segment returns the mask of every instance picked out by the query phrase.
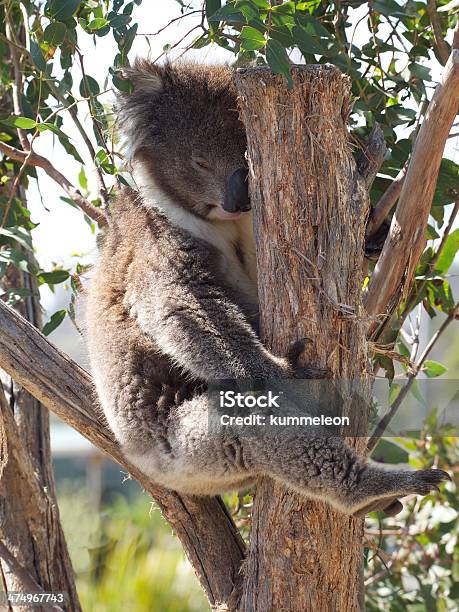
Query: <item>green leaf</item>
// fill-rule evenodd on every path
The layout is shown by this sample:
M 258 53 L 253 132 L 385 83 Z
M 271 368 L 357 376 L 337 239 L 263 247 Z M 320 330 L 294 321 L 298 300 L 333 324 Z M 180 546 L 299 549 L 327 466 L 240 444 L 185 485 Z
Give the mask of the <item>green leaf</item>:
M 53 331 L 61 324 L 64 319 L 66 315 L 66 309 L 60 310 L 54 313 L 51 317 L 49 321 L 43 326 L 42 332 L 46 337 Z
M 449 269 L 454 260 L 457 253 L 459 249 L 459 228 L 451 233 L 447 238 L 438 260 L 435 269 L 441 274 L 445 274 Z
M 395 0 L 375 0 L 373 3 L 373 9 L 378 12 L 384 15 L 389 16 L 396 16 L 401 17 L 405 16 L 405 12 L 403 12 L 403 7 L 398 4 Z
M 433 208 L 449 204 L 456 200 L 459 193 L 459 165 L 449 159 L 444 158 L 441 163 L 435 192 L 433 202 Z M 434 210 L 432 209 L 430 214 L 434 214 Z
M 82 97 L 86 97 L 89 95 L 93 96 L 97 96 L 100 92 L 100 88 L 98 83 L 91 75 L 86 75 L 86 77 L 81 80 L 79 88 L 80 94 Z
M 430 68 L 421 64 L 417 63 L 413 63 L 409 64 L 408 69 L 411 75 L 423 81 L 432 81 L 431 75 Z
M 36 121 L 30 118 L 26 117 L 10 117 L 1 121 L 8 126 L 24 129 L 34 129 L 37 125 Z
M 51 272 L 42 272 L 38 275 L 38 279 L 41 285 L 44 283 L 48 284 L 52 284 L 52 285 L 61 283 L 67 280 L 70 276 L 68 271 L 64 270 L 55 270 Z
M 240 34 L 241 46 L 243 49 L 251 51 L 257 50 L 265 46 L 266 42 L 264 35 L 253 27 L 244 26 Z
M 259 17 L 259 9 L 255 6 L 251 0 L 237 0 L 235 6 L 238 10 L 242 12 L 247 22 L 247 23 L 253 20 L 257 20 Z
M 206 17 L 209 21 L 209 18 L 215 14 L 221 7 L 221 0 L 206 0 L 205 3 L 205 9 Z
M 423 367 L 423 372 L 428 376 L 426 377 L 432 378 L 440 376 L 446 372 L 447 368 L 442 364 L 438 362 L 430 360 L 425 360 Z
M 88 24 L 88 29 L 93 30 L 99 30 L 103 28 L 109 24 L 108 20 L 102 17 L 101 17 L 91 20 Z
M 130 80 L 126 79 L 122 79 L 115 74 L 113 74 L 112 78 L 112 82 L 115 87 L 120 91 L 124 92 L 125 93 L 132 93 L 134 89 L 133 83 Z
M 285 48 L 278 42 L 272 39 L 270 39 L 267 44 L 266 49 L 266 60 L 274 74 L 281 74 L 286 77 L 289 89 L 293 88 L 293 82 L 290 71 L 290 63 Z
M 4 228 L 0 228 L 0 236 L 3 236 L 7 238 L 15 240 L 17 242 L 26 249 L 32 251 L 32 244 L 30 235 L 26 232 L 17 227 L 8 229 Z
M 70 18 L 75 13 L 78 8 L 80 4 L 80 0 L 49 0 L 46 6 L 46 13 L 52 18 L 59 21 L 64 21 Z
M 37 68 L 43 72 L 47 72 L 47 64 L 43 56 L 41 49 L 39 45 L 36 41 L 32 40 L 30 42 L 30 53 L 33 61 Z
M 227 4 L 220 9 L 215 12 L 212 16 L 208 18 L 208 22 L 224 21 L 236 23 L 246 23 L 246 20 L 241 11 L 237 10 L 234 5 Z
M 441 279 L 434 279 L 429 281 L 427 287 L 427 294 L 430 305 L 446 314 L 448 314 L 454 306 L 455 300 L 450 285 L 447 280 Z
M 303 54 L 323 55 L 324 50 L 321 44 L 320 46 L 319 40 L 308 32 L 303 27 L 299 26 L 295 26 L 293 29 L 293 38 L 294 42 L 298 47 Z
M 397 383 L 392 383 L 390 387 L 389 398 L 389 405 L 392 405 L 398 396 L 401 390 L 401 385 Z
M 298 22 L 309 34 L 317 36 L 323 38 L 331 38 L 331 33 L 315 18 L 309 15 L 301 15 L 296 17 Z
M 95 161 L 99 167 L 100 167 L 107 173 L 112 175 L 116 172 L 116 168 L 112 163 L 107 153 L 104 149 L 100 149 L 97 153 L 95 157 Z
M 66 139 L 70 138 L 55 125 L 51 123 L 49 123 L 43 122 L 36 125 L 37 129 L 39 132 L 50 131 L 59 136 Z
M 217 22 L 212 22 L 209 20 L 221 7 L 221 0 L 205 0 L 205 13 L 209 26 L 209 32 L 211 37 L 218 31 L 219 23 Z
M 282 14 L 293 14 L 295 11 L 295 3 L 291 1 L 288 1 L 278 5 L 272 6 L 271 10 L 273 13 Z
M 84 166 L 82 166 L 78 175 L 78 178 L 80 186 L 84 191 L 87 191 L 88 187 L 88 183 L 85 171 Z
M 58 21 L 49 24 L 45 29 L 43 35 L 43 39 L 48 43 L 54 46 L 58 46 L 64 42 L 67 30 L 66 24 Z
M 130 23 L 132 19 L 130 15 L 117 15 L 115 16 L 110 18 L 109 21 L 111 27 L 115 29 L 122 28 Z

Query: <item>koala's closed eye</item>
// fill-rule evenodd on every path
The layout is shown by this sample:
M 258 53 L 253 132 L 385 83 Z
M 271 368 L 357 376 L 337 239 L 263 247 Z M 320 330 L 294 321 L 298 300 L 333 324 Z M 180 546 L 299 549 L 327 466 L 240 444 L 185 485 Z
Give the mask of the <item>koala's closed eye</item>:
M 211 165 L 209 161 L 206 158 L 198 156 L 193 156 L 192 159 L 192 165 L 196 168 L 200 170 L 204 170 L 208 171 L 211 170 Z

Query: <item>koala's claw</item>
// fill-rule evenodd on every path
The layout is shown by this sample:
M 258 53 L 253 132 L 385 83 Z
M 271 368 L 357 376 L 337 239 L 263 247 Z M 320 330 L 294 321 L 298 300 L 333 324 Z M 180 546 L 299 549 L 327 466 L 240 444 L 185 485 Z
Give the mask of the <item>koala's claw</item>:
M 412 474 L 414 492 L 420 495 L 428 495 L 432 489 L 439 491 L 439 485 L 446 480 L 451 480 L 451 478 L 447 472 L 439 469 L 431 469 L 427 470 L 420 470 Z

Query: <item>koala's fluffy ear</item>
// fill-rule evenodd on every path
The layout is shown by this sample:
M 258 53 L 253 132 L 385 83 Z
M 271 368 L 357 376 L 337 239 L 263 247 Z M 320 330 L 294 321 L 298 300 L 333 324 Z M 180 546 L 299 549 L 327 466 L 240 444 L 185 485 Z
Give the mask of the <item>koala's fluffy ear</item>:
M 153 97 L 159 95 L 163 90 L 163 84 L 164 68 L 154 64 L 144 59 L 136 59 L 132 66 L 124 68 L 122 74 L 123 78 L 129 79 L 134 84 L 134 91 L 140 91 L 143 93 L 148 93 Z

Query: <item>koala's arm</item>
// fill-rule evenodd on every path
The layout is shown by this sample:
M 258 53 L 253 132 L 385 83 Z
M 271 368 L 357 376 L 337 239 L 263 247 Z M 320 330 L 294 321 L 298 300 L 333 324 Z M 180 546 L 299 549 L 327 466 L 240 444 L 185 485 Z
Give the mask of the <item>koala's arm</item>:
M 135 302 L 131 308 L 141 329 L 153 340 L 160 350 L 166 354 L 179 366 L 196 378 L 204 380 L 249 378 L 270 379 L 290 378 L 294 375 L 288 360 L 274 356 L 263 346 L 241 310 L 218 284 L 203 271 L 198 280 L 194 281 L 172 274 L 164 275 L 157 271 L 147 272 L 142 293 L 136 292 Z

